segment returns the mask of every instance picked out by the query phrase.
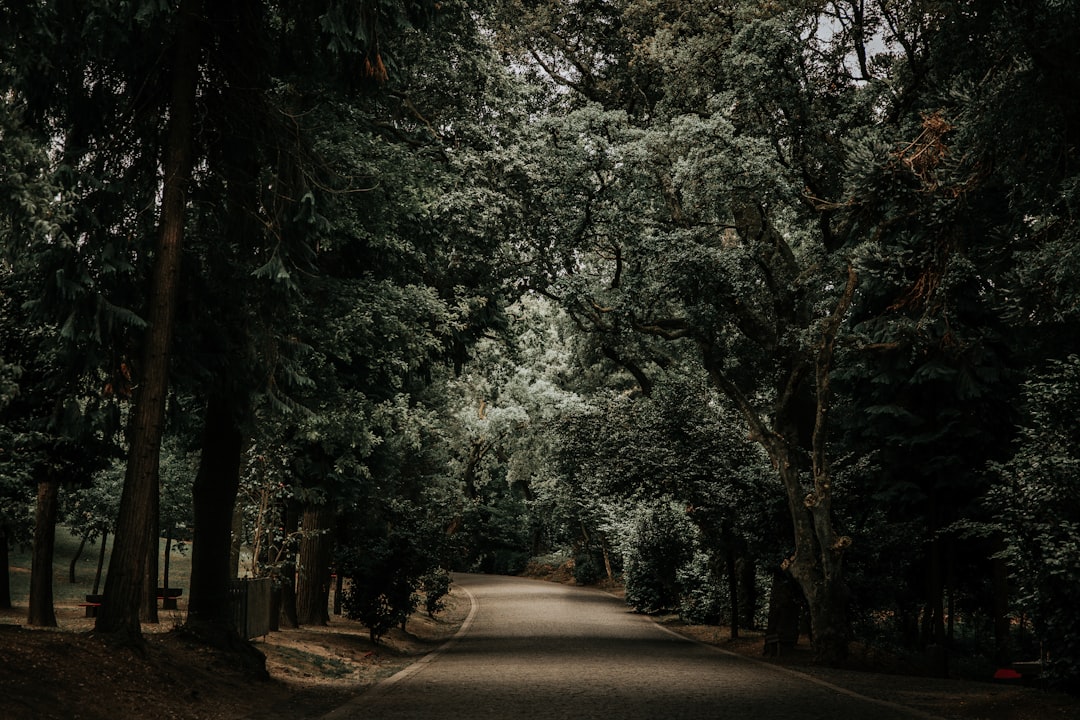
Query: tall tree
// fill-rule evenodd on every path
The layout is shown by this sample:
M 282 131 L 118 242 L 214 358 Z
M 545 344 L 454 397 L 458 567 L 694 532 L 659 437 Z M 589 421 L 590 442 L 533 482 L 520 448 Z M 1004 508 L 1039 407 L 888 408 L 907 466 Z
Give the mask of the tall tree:
M 857 279 L 836 204 L 822 200 L 840 196 L 845 168 L 839 138 L 873 122 L 872 91 L 854 81 L 843 62 L 851 47 L 818 31 L 824 20 L 815 7 L 793 2 L 763 7 L 754 3 L 701 7 L 694 13 L 650 13 L 635 4 L 616 10 L 604 33 L 624 33 L 633 39 L 634 54 L 624 67 L 656 71 L 642 93 L 653 101 L 647 108 L 589 105 L 545 122 L 537 135 L 547 147 L 534 202 L 545 213 L 537 222 L 534 287 L 561 301 L 585 331 L 596 334 L 617 358 L 648 376 L 672 354 L 654 341 L 690 343 L 714 386 L 741 415 L 752 436 L 769 455 L 783 484 L 793 530 L 793 552 L 784 567 L 798 580 L 811 607 L 815 647 L 824 659 L 842 659 L 847 641 L 842 560 L 851 539 L 834 527 L 832 483 L 827 435 L 835 341 L 855 291 Z M 600 48 L 605 37 L 576 37 L 577 47 Z M 595 51 L 606 73 L 622 65 Z
M 95 631 L 132 639 L 140 637 L 139 613 L 146 559 L 156 518 L 151 517 L 157 490 L 159 458 L 168 389 L 169 360 L 180 279 L 181 256 L 186 216 L 186 194 L 194 159 L 193 154 L 194 113 L 201 57 L 200 24 L 202 8 L 201 0 L 183 0 L 176 13 L 176 30 L 171 57 L 172 83 L 169 107 L 169 129 L 165 146 L 164 177 L 158 239 L 154 257 L 146 335 L 143 341 L 141 361 L 136 368 L 137 389 L 131 423 L 128 467 L 104 592 L 105 601 L 95 623 Z

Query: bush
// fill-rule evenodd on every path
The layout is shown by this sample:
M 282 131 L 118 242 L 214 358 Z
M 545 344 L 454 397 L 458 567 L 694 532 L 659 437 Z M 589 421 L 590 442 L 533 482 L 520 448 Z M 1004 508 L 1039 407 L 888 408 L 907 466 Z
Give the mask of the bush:
M 668 503 L 662 503 L 641 509 L 633 522 L 630 535 L 624 544 L 624 580 L 627 603 L 640 612 L 654 613 L 679 607 L 680 587 L 677 576 L 679 568 L 691 557 L 691 539 L 695 532 L 684 514 Z
M 600 581 L 605 576 L 605 572 L 602 560 L 592 553 L 579 553 L 574 559 L 574 578 L 576 583 L 580 585 L 593 585 Z
M 712 559 L 705 551 L 697 550 L 690 561 L 677 570 L 677 579 L 681 592 L 679 608 L 680 617 L 689 624 L 721 625 L 730 605 L 729 593 L 721 578 L 714 572 Z
M 444 597 L 449 593 L 451 585 L 450 575 L 444 568 L 437 568 L 424 575 L 421 579 L 421 587 L 425 595 L 425 610 L 429 617 L 433 618 L 438 613 L 445 609 Z
M 403 562 L 392 546 L 371 547 L 365 552 L 353 554 L 342 562 L 342 572 L 351 579 L 351 583 L 343 598 L 343 609 L 347 617 L 360 621 L 368 628 L 372 641 L 377 643 L 388 630 L 399 625 L 403 626 L 415 608 L 419 598 L 416 592 L 419 582 L 414 575 L 407 571 L 408 564 Z

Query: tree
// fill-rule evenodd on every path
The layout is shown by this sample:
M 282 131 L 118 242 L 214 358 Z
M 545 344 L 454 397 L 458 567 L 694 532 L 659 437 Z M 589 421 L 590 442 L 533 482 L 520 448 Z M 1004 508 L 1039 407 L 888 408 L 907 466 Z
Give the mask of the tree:
M 1080 359 L 1074 356 L 1055 362 L 1024 385 L 1026 415 L 1013 457 L 996 468 L 1001 478 L 985 499 L 993 518 L 991 531 L 1005 538 L 1004 554 L 1017 580 L 1020 610 L 1032 618 L 1050 682 L 1075 693 L 1080 685 L 1080 632 L 1074 615 L 1064 610 L 1080 596 L 1080 571 L 1076 546 L 1080 521 L 1080 508 L 1076 486 L 1078 430 L 1073 411 L 1079 386 Z
M 128 465 L 104 593 L 105 599 L 94 630 L 126 639 L 140 638 L 139 609 L 143 593 L 143 577 L 155 520 L 152 516 L 157 488 L 157 477 L 168 387 L 168 368 L 179 283 L 187 188 L 194 160 L 192 139 L 200 57 L 199 16 L 201 3 L 197 0 L 183 0 L 176 14 L 177 26 L 173 47 L 171 96 L 168 107 L 170 121 L 165 151 L 163 192 L 147 319 L 148 332 L 142 343 L 142 357 L 137 369 L 137 391 L 132 412 Z
M 815 647 L 826 660 L 844 656 L 847 632 L 842 557 L 851 540 L 833 527 L 833 494 L 827 438 L 835 339 L 855 292 L 857 281 L 835 206 L 820 199 L 839 196 L 845 171 L 837 138 L 873 121 L 869 92 L 854 82 L 841 61 L 846 51 L 840 38 L 824 39 L 814 31 L 823 21 L 813 9 L 793 3 L 778 9 L 712 7 L 656 19 L 632 7 L 617 15 L 639 52 L 627 66 L 656 68 L 661 74 L 645 95 L 656 99 L 641 122 L 625 108 L 583 107 L 542 124 L 545 169 L 533 171 L 550 182 L 535 190 L 543 215 L 535 221 L 544 231 L 529 238 L 537 250 L 533 286 L 561 302 L 581 326 L 623 361 L 648 375 L 667 361 L 668 351 L 651 339 L 693 344 L 702 367 L 771 458 L 785 489 L 794 535 L 794 552 L 786 563 L 810 602 Z M 717 72 L 697 74 L 704 64 Z

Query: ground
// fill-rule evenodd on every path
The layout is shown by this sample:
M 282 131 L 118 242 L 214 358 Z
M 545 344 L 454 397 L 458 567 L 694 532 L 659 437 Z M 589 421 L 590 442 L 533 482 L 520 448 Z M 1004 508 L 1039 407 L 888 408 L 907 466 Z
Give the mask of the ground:
M 59 629 L 32 629 L 24 627 L 26 607 L 0 612 L 0 718 L 7 720 L 111 720 L 152 717 L 156 720 L 237 720 L 248 717 L 263 720 L 298 720 L 321 717 L 365 688 L 407 666 L 448 639 L 460 625 L 469 609 L 467 599 L 451 594 L 446 609 L 434 620 L 419 612 L 407 623 L 406 632 L 394 628 L 377 646 L 370 642 L 367 629 L 358 623 L 335 616 L 328 626 L 279 631 L 253 641 L 266 658 L 267 678 L 237 668 L 229 656 L 197 644 L 178 629 L 179 619 L 164 612 L 159 626 L 144 626 L 145 648 L 113 648 L 89 632 L 93 623 L 76 604 L 57 606 Z
M 446 610 L 433 620 L 418 612 L 408 623 L 406 633 L 397 628 L 373 646 L 364 627 L 335 615 L 328 626 L 275 632 L 254 642 L 265 655 L 269 678 L 238 670 L 229 657 L 196 644 L 178 629 L 180 616 L 163 613 L 161 625 L 146 628 L 146 643 L 143 649 L 112 648 L 88 632 L 92 622 L 75 603 L 58 606 L 59 630 L 23 628 L 26 608 L 0 612 L 0 715 L 7 720 L 110 720 L 149 717 L 161 720 L 298 720 L 321 717 L 367 687 L 405 667 L 452 636 L 468 612 L 468 599 L 452 592 Z M 849 669 L 839 670 L 815 666 L 808 648 L 798 647 L 766 661 L 855 692 L 910 705 L 928 713 L 960 720 L 1048 720 L 1080 717 L 1080 700 L 1025 687 L 929 679 L 877 672 L 898 670 L 870 652 L 857 652 Z M 762 638 L 754 633 L 732 642 L 723 628 L 684 626 L 674 618 L 659 618 L 667 628 L 762 663 Z

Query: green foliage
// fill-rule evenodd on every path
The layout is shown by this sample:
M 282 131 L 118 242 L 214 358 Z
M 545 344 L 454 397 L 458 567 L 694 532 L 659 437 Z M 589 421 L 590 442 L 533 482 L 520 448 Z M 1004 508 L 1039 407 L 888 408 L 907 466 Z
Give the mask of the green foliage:
M 994 518 L 993 530 L 1005 539 L 1005 553 L 1020 587 L 1019 610 L 1032 616 L 1046 658 L 1048 675 L 1052 682 L 1074 692 L 1080 689 L 1080 622 L 1071 608 L 1080 600 L 1080 474 L 1080 426 L 1074 411 L 1080 401 L 1080 358 L 1074 355 L 1055 363 L 1024 384 L 1026 416 L 1013 458 L 999 467 L 1000 481 L 988 495 L 989 508 Z
M 425 521 L 425 517 L 416 506 L 400 502 L 385 508 L 381 522 L 368 517 L 363 528 L 354 528 L 349 545 L 338 549 L 337 570 L 350 582 L 342 604 L 346 615 L 361 622 L 368 627 L 372 640 L 376 641 L 391 628 L 399 625 L 404 628 L 408 618 L 415 610 L 420 598 L 418 592 L 422 588 L 427 588 L 429 593 L 425 609 L 430 614 L 438 612 L 440 599 L 448 589 L 449 576 L 440 568 L 441 529 Z
M 602 557 L 598 557 L 597 552 L 580 553 L 573 558 L 573 574 L 575 582 L 580 585 L 592 585 L 597 583 L 604 577 L 605 569 L 604 569 Z
M 694 543 L 698 546 L 687 563 L 678 568 L 676 579 L 680 588 L 679 615 L 688 623 L 699 624 L 722 625 L 730 616 L 727 612 L 730 605 L 727 588 L 716 570 L 717 561 L 712 548 L 702 548 L 700 543 Z
M 670 501 L 641 506 L 629 520 L 623 552 L 624 580 L 627 603 L 640 612 L 653 613 L 679 608 L 681 599 L 679 570 L 692 556 L 691 527 L 683 512 Z
M 450 574 L 445 568 L 436 568 L 423 575 L 420 580 L 420 587 L 424 596 L 425 611 L 432 619 L 446 608 L 445 598 L 450 592 L 452 583 Z

